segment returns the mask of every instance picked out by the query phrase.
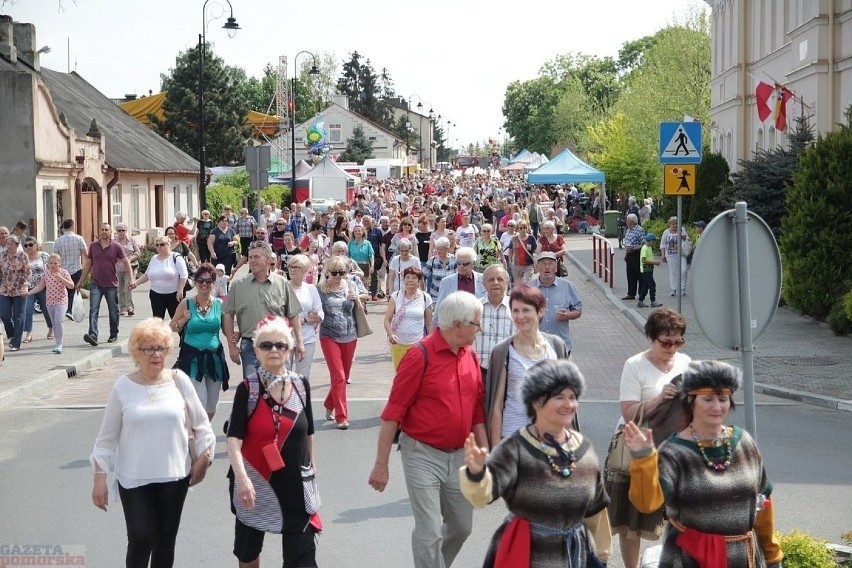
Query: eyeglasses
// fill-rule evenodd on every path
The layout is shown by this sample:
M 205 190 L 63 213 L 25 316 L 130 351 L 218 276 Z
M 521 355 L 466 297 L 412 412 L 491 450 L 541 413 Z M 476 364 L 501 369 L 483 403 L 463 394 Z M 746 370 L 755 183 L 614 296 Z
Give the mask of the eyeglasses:
M 27 243 L 23 246 L 27 248 L 33 247 L 37 246 L 33 243 Z
M 658 338 L 657 339 L 661 346 L 668 349 L 674 347 L 682 347 L 685 343 L 685 339 L 682 339 L 673 341 L 665 340 Z
M 164 346 L 155 346 L 153 347 L 143 347 L 138 349 L 147 356 L 151 357 L 155 354 L 159 354 L 163 357 L 168 350 L 168 348 Z
M 480 322 L 476 322 L 471 320 L 467 320 L 466 323 L 470 324 L 475 326 L 481 330 L 482 328 L 482 326 Z
M 167 246 L 167 243 L 157 243 L 156 242 L 155 247 L 160 247 Z
M 466 267 L 472 265 L 472 262 L 470 261 L 466 261 L 468 262 L 457 262 L 457 266 L 464 267 Z
M 279 351 L 284 351 L 289 350 L 289 345 L 285 342 L 278 342 L 264 341 L 257 344 L 258 348 L 263 351 L 269 351 L 273 350 L 273 348 Z
M 346 274 L 346 272 L 344 271 L 333 270 L 328 273 L 332 276 L 342 276 Z
M 200 285 L 205 284 L 211 284 L 215 281 L 211 278 L 195 278 L 195 283 Z
M 412 226 L 412 224 L 410 223 L 401 223 L 401 226 Z

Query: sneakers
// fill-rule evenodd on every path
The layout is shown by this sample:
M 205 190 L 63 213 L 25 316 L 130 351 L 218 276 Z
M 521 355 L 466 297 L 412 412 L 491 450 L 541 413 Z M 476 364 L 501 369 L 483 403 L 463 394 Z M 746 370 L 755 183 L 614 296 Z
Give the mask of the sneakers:
M 134 310 L 131 309 L 127 311 L 127 316 L 130 317 L 134 316 Z
M 347 430 L 350 426 L 348 420 L 337 424 L 337 429 L 340 430 Z
M 637 308 L 646 308 L 649 306 L 643 301 L 639 301 L 637 304 Z
M 118 340 L 117 336 L 110 336 L 107 341 L 107 343 L 114 343 Z
M 56 354 L 60 354 L 64 351 L 63 350 L 62 346 L 57 346 L 52 349 L 53 354 L 54 353 Z
M 676 292 L 674 291 L 672 291 L 670 295 L 672 297 L 676 296 Z
M 332 409 L 326 409 L 325 418 L 326 421 L 330 421 L 334 420 L 334 410 Z
M 663 305 L 663 304 L 655 302 L 651 302 L 650 307 L 654 308 L 658 307 L 662 307 Z
M 634 300 L 636 299 L 635 296 L 628 295 L 626 296 L 621 298 L 621 300 Z
M 351 377 L 348 377 L 346 381 L 347 384 L 352 384 L 352 380 Z
M 97 339 L 93 337 L 88 334 L 84 334 L 83 338 L 85 342 L 92 346 L 96 346 L 99 344 L 98 343 Z
M 71 320 L 69 321 L 74 321 L 74 320 L 73 316 L 69 313 L 66 313 L 65 315 L 66 319 Z

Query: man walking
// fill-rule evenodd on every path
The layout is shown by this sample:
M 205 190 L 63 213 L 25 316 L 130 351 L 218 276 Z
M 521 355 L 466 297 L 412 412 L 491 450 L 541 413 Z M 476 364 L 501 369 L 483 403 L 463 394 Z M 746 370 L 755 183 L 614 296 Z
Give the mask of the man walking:
M 479 359 L 484 381 L 490 358 L 491 353 L 495 345 L 512 336 L 516 331 L 511 315 L 507 293 L 509 282 L 509 274 L 502 265 L 495 264 L 487 267 L 483 273 L 484 284 L 487 294 L 481 300 L 483 307 L 482 327 L 475 340 L 475 346 Z
M 75 224 L 72 219 L 65 219 L 62 224 L 62 235 L 55 240 L 54 245 L 54 252 L 60 255 L 61 259 L 61 267 L 68 271 L 75 285 L 80 282 L 82 271 L 83 260 L 87 253 L 87 247 L 84 239 L 79 235 L 74 232 Z M 66 316 L 69 320 L 73 320 L 71 313 L 75 292 L 73 289 L 68 289 L 68 304 Z
M 93 275 L 90 287 L 89 330 L 83 337 L 84 341 L 92 346 L 98 346 L 98 321 L 101 299 L 105 297 L 108 309 L 110 333 L 107 342 L 112 343 L 117 341 L 119 330 L 118 276 L 116 266 L 117 262 L 122 262 L 131 287 L 135 286 L 135 274 L 123 246 L 114 240 L 111 225 L 103 222 L 100 229 L 99 239 L 89 245 L 85 263 L 79 281 L 76 282 L 75 291 L 79 290 L 89 274 Z
M 477 298 L 482 298 L 485 294 L 482 274 L 474 272 L 473 267 L 477 257 L 475 251 L 469 247 L 462 247 L 457 250 L 455 255 L 456 273 L 444 277 L 441 281 L 437 298 L 435 302 L 433 320 L 433 325 L 438 326 L 438 312 L 440 304 L 446 297 L 457 291 L 463 291 L 472 294 Z
M 540 289 L 546 298 L 546 307 L 544 316 L 539 326 L 540 331 L 558 336 L 563 340 L 570 356 L 572 345 L 569 330 L 570 321 L 580 318 L 582 314 L 582 303 L 574 285 L 565 278 L 557 278 L 557 258 L 553 252 L 543 252 L 538 255 L 537 264 L 538 276 L 529 281 L 531 285 Z
M 282 316 L 288 318 L 296 341 L 296 353 L 300 362 L 305 355 L 300 319 L 301 305 L 291 285 L 283 275 L 270 271 L 270 265 L 276 258 L 269 242 L 259 240 L 251 243 L 247 250 L 249 274 L 231 281 L 227 298 L 223 307 L 223 330 L 228 338 L 229 356 L 234 363 L 242 365 L 244 379 L 254 373 L 257 362 L 254 350 L 253 336 L 255 328 L 260 321 L 270 315 Z M 237 327 L 234 331 L 235 318 Z
M 459 470 L 464 464 L 464 440 L 473 431 L 478 445 L 487 447 L 484 419 L 483 390 L 478 358 L 471 345 L 481 326 L 482 303 L 470 293 L 452 293 L 445 298 L 439 310 L 439 327 L 422 341 L 423 349 L 413 348 L 403 357 L 394 379 L 387 405 L 382 413 L 375 464 L 368 482 L 377 491 L 384 491 L 389 479 L 388 461 L 395 433 L 400 429 L 399 446 L 406 485 L 414 516 L 412 547 L 415 568 L 449 568 L 472 530 L 472 507 L 460 492 Z
M 625 257 L 627 285 L 627 295 L 621 300 L 635 300 L 637 290 L 641 277 L 641 273 L 639 259 L 640 252 L 643 244 L 645 231 L 639 224 L 637 215 L 631 213 L 627 215 L 626 220 L 627 229 L 623 240 L 625 251 Z

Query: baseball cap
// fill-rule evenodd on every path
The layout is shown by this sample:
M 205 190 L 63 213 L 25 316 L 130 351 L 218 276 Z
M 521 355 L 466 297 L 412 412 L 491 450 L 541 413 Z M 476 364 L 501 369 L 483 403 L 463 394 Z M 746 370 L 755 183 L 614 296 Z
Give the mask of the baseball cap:
M 215 266 L 215 270 L 220 270 L 223 272 L 225 272 L 225 268 L 223 264 L 220 263 Z
M 702 221 L 697 221 L 693 223 L 693 225 L 702 229 L 706 228 L 706 222 Z
M 644 235 L 644 240 L 647 242 L 658 240 L 655 234 L 653 233 L 648 233 Z
M 548 251 L 544 251 L 539 254 L 537 258 L 537 262 L 543 260 L 548 259 L 556 261 L 558 260 L 555 254 L 555 253 Z

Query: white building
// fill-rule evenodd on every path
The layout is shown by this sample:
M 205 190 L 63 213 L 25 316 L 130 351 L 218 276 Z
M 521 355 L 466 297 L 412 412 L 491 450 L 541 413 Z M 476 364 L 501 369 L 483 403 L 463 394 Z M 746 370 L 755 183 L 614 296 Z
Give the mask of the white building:
M 787 87 L 796 96 L 787 103 L 788 132 L 795 124 L 795 118 L 803 114 L 812 116 L 810 122 L 817 134 L 834 130 L 845 121 L 844 112 L 852 102 L 852 0 L 706 0 L 712 9 L 711 24 L 712 60 L 711 83 L 711 150 L 725 156 L 732 170 L 738 169 L 738 160 L 749 158 L 755 149 L 769 149 L 787 144 L 787 133 L 776 131 L 772 116 L 762 123 L 757 116 L 755 89 L 759 81 L 771 84 L 775 81 Z

